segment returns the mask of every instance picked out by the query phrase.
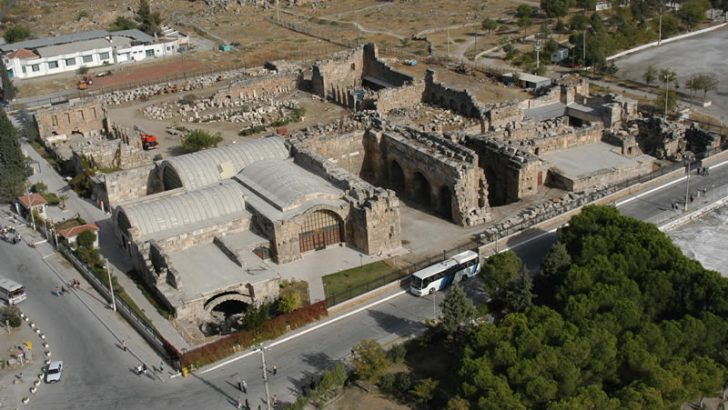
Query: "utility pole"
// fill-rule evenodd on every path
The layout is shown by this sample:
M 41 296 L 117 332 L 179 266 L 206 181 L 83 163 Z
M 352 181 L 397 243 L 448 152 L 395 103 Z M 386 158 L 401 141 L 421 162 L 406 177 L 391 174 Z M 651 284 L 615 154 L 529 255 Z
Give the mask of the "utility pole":
M 658 28 L 658 41 L 657 46 L 661 45 L 662 31 L 662 24 L 663 6 L 662 2 L 661 0 L 660 5 L 659 21 Z
M 688 207 L 689 191 L 689 182 L 692 156 L 690 152 L 686 152 L 685 160 L 686 162 L 686 189 L 685 198 L 684 211 L 687 211 Z
M 540 40 L 537 40 L 535 45 L 534 47 L 536 54 L 536 68 L 538 71 L 540 64 L 540 48 L 541 50 Z
M 436 291 L 434 291 L 433 293 L 432 291 L 433 301 L 433 320 L 434 322 L 437 318 L 436 298 Z
M 266 363 L 265 356 L 265 349 L 261 342 L 258 347 L 261 354 L 263 374 L 263 378 L 264 382 L 266 397 L 266 405 L 268 410 L 272 410 L 269 388 L 268 380 Z
M 586 66 L 586 28 L 583 32 L 582 44 L 583 52 L 583 62 L 585 68 Z
M 113 284 L 110 270 L 108 260 L 107 258 L 105 261 L 105 266 L 107 271 L 107 275 L 108 279 L 112 302 L 112 306 L 111 306 L 114 312 L 118 311 L 117 310 L 115 301 L 115 297 L 113 288 Z
M 29 188 L 27 188 L 26 192 L 28 203 L 28 210 L 30 214 L 31 224 L 32 229 L 35 230 L 36 226 L 33 213 L 33 206 Z

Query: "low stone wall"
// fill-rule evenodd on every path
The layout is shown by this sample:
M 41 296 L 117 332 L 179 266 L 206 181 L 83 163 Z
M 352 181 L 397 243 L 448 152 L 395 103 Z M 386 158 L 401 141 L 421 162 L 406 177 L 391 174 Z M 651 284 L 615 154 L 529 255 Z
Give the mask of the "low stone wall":
M 545 137 L 532 140 L 532 145 L 528 147 L 530 152 L 538 155 L 550 151 L 567 149 L 583 145 L 595 143 L 601 141 L 604 128 L 601 124 L 595 124 L 586 128 L 567 128 L 565 132 L 561 134 L 545 136 Z
M 268 96 L 274 96 L 293 91 L 298 87 L 298 75 L 294 73 L 286 73 L 284 74 L 273 74 L 260 78 L 248 78 L 241 80 L 235 82 L 225 89 L 219 91 L 212 96 L 212 100 L 217 101 L 221 101 L 237 99 L 247 100 L 260 98 Z
M 106 174 L 102 174 L 97 177 L 98 182 L 101 184 L 102 188 L 95 196 L 105 204 L 106 209 L 110 209 L 120 203 L 140 198 L 149 194 L 157 191 L 155 181 L 155 163 L 149 163 L 138 167 Z
M 549 170 L 547 182 L 548 180 L 549 185 L 563 189 L 572 192 L 578 192 L 585 191 L 593 187 L 600 187 L 614 185 L 619 183 L 642 175 L 649 174 L 652 170 L 652 161 L 645 161 L 630 167 L 600 170 L 589 174 L 576 177 L 570 177 L 560 172 L 556 167 Z
M 191 247 L 200 244 L 213 242 L 215 237 L 249 230 L 250 226 L 250 220 L 246 215 L 236 219 L 185 231 L 185 232 L 158 240 L 160 247 L 168 252 L 180 251 Z

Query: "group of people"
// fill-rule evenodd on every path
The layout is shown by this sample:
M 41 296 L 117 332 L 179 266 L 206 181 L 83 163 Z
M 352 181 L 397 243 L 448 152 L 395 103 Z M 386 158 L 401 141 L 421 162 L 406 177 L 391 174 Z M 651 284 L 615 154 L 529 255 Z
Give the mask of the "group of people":
M 248 398 L 238 397 L 236 408 L 240 410 L 252 410 L 250 403 Z M 247 396 L 247 390 L 248 386 L 246 381 L 239 376 L 237 379 L 237 387 L 243 394 Z M 272 407 L 276 407 L 279 403 L 279 401 L 275 393 L 270 399 Z M 270 371 L 273 375 L 277 375 L 278 370 L 276 365 L 273 365 Z M 259 403 L 258 408 L 259 410 L 261 409 L 261 405 Z
M 0 238 L 5 241 L 14 244 L 20 243 L 22 239 L 20 234 L 15 227 L 5 225 L 0 231 Z

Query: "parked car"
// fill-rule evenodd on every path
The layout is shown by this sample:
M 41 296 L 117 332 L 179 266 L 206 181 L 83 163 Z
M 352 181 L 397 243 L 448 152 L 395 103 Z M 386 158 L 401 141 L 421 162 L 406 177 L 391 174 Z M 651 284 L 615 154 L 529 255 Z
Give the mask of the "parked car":
M 55 383 L 60 381 L 61 379 L 63 368 L 63 361 L 52 361 L 48 366 L 46 373 L 46 383 Z

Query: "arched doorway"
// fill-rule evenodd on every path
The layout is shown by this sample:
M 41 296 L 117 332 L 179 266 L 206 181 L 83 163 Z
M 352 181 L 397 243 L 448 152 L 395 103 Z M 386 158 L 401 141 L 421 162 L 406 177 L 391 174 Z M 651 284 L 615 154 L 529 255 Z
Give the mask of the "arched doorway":
M 390 185 L 392 189 L 398 192 L 403 191 L 405 184 L 405 179 L 403 171 L 401 167 L 396 160 L 392 160 L 390 163 L 389 175 Z
M 205 311 L 209 313 L 209 317 L 207 321 L 201 324 L 200 329 L 205 335 L 222 335 L 230 333 L 242 328 L 242 323 L 245 315 L 252 306 L 250 298 L 236 291 L 231 291 L 218 294 L 207 300 L 203 306 Z
M 423 174 L 419 172 L 416 172 L 413 179 L 413 188 L 412 186 L 413 199 L 421 205 L 429 207 L 431 203 L 430 190 L 430 184 Z
M 337 244 L 342 242 L 343 234 L 343 222 L 337 213 L 327 210 L 319 210 L 310 213 L 305 216 L 299 235 L 299 242 L 300 252 L 304 253 L 309 251 L 323 249 L 330 245 Z
M 439 211 L 442 216 L 447 219 L 451 219 L 452 215 L 452 197 L 450 189 L 446 186 L 442 186 L 439 191 L 439 198 L 440 202 L 439 207 Z

